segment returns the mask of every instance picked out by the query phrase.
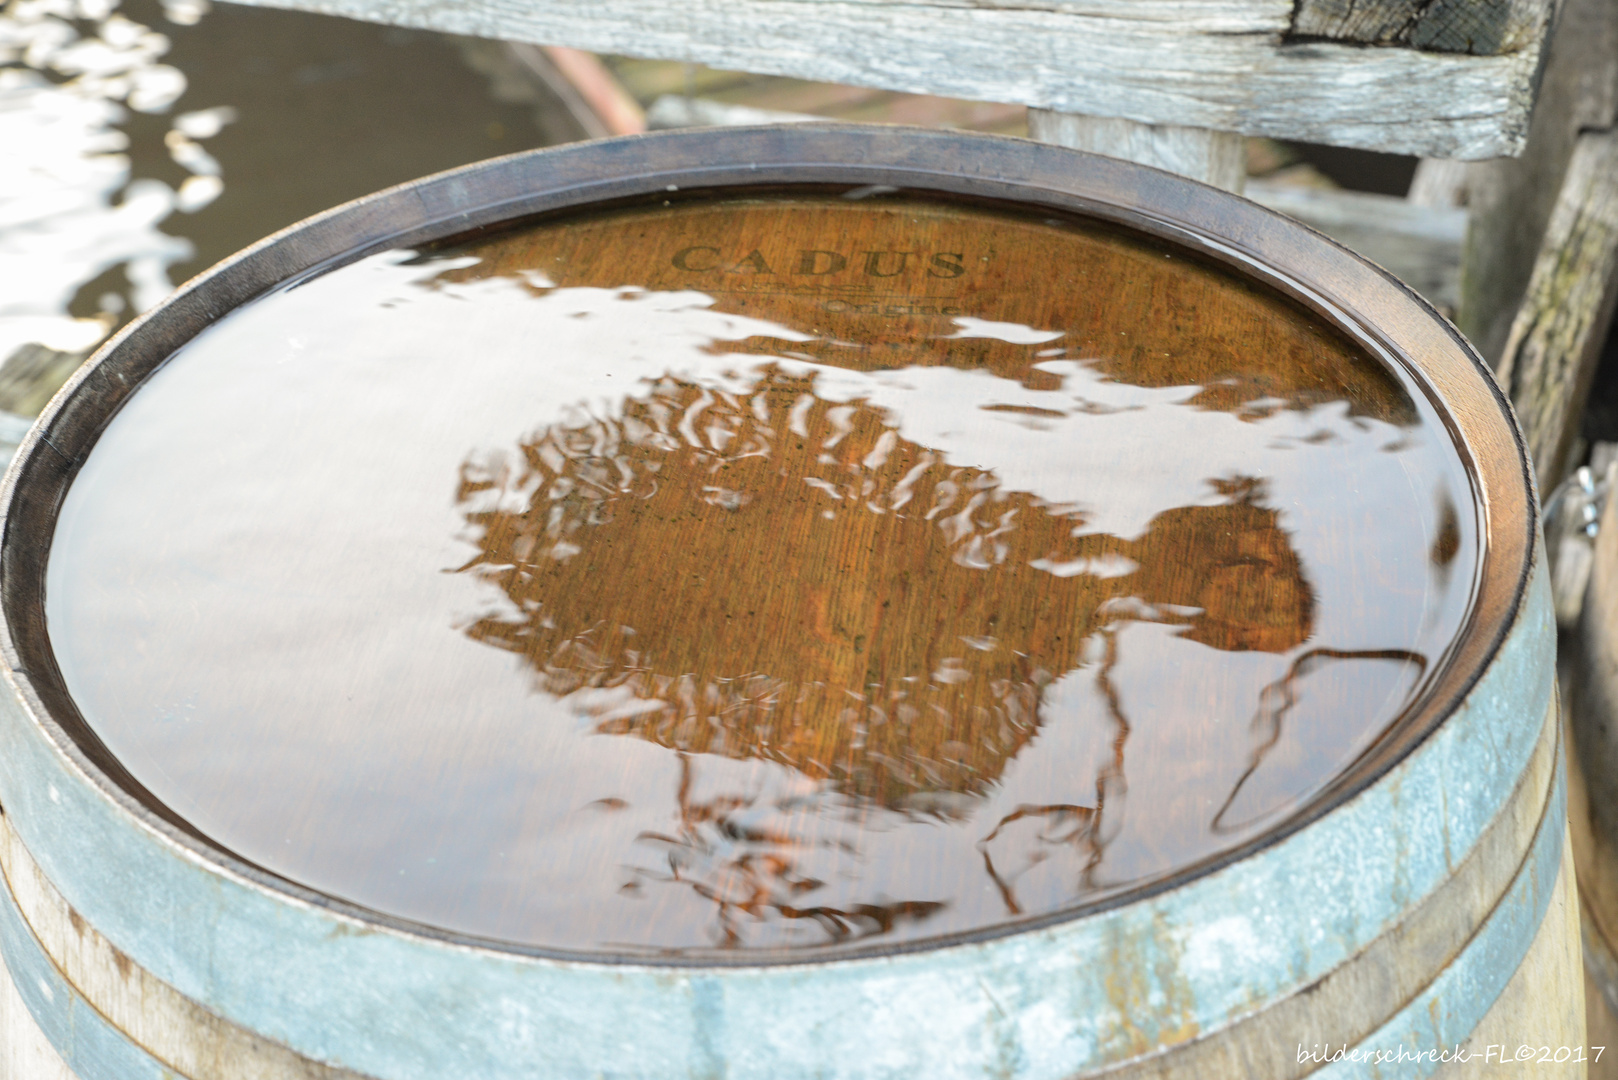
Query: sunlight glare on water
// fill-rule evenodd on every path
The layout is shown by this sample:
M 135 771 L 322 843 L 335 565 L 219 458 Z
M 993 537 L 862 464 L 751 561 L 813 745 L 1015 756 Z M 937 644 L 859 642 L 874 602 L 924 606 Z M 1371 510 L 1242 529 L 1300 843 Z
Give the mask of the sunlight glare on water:
M 299 219 L 388 186 L 488 156 L 578 138 L 578 127 L 554 95 L 497 44 L 304 13 L 179 0 L 13 0 L 0 6 L 0 410 L 32 417 L 91 350 L 134 315 L 149 309 L 191 274 Z
M 108 290 L 97 316 L 73 317 L 66 310 L 80 287 L 113 266 L 123 266 L 134 307 L 144 311 L 170 292 L 169 266 L 192 255 L 192 245 L 157 228 L 176 208 L 199 209 L 218 193 L 219 167 L 190 133 L 210 135 L 235 114 L 227 107 L 174 116 L 168 140 L 178 161 L 193 173 L 177 191 L 161 180 L 131 177 L 127 135 L 117 127 L 129 111 L 167 114 L 186 88 L 184 73 L 162 62 L 170 41 L 161 33 L 122 16 L 109 0 L 17 0 L 0 10 L 0 144 L 8 149 L 0 158 L 0 363 L 30 346 L 71 354 L 84 354 L 105 336 L 127 304 L 120 292 Z M 195 21 L 205 8 L 171 5 L 174 14 Z

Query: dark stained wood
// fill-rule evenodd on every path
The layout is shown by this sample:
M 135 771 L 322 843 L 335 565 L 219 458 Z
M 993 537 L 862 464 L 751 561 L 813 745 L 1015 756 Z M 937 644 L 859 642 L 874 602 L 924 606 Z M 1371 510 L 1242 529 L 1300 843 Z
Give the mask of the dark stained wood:
M 494 619 L 472 629 L 477 638 L 527 656 L 552 691 L 626 683 L 665 709 L 604 726 L 683 750 L 770 757 L 895 804 L 917 790 L 914 767 L 896 779 L 886 763 L 919 760 L 935 785 L 981 792 L 1037 728 L 1040 687 L 1074 668 L 1108 601 L 1130 597 L 1186 611 L 1184 637 L 1221 649 L 1287 652 L 1309 639 L 1315 595 L 1259 484 L 1231 487 L 1229 505 L 1174 510 L 1139 540 L 1081 536 L 1084 515 L 999 489 L 993 473 L 950 474 L 950 482 L 991 491 L 995 514 L 1014 513 L 1021 527 L 970 526 L 949 541 L 919 517 L 871 516 L 862 529 L 818 528 L 825 501 L 801 486 L 805 478 L 857 501 L 931 506 L 944 473 L 934 453 L 899 436 L 878 411 L 860 408 L 839 418 L 838 465 L 817 462 L 810 448 L 828 431 L 826 401 L 798 416 L 808 442 L 774 442 L 794 401 L 812 398 L 813 382 L 774 373 L 738 402 L 716 402 L 698 387 L 680 382 L 590 429 L 548 429 L 522 449 L 538 491 L 569 490 L 561 505 L 537 495 L 527 511 L 473 512 L 485 550 L 474 563 L 534 617 L 519 625 Z M 982 370 L 1032 386 L 1057 385 L 1026 345 L 947 336 L 954 314 L 989 311 L 1009 324 L 1068 327 L 1099 369 L 1130 385 L 1198 388 L 1193 406 L 1250 416 L 1343 402 L 1350 414 L 1413 426 L 1416 411 L 1397 384 L 1317 325 L 1285 315 L 1263 291 L 1116 237 L 1074 237 L 1033 220 L 985 225 L 936 209 L 795 200 L 788 215 L 768 201 L 608 215 L 470 247 L 479 265 L 440 276 L 458 282 L 539 271 L 557 287 L 643 282 L 648 289 L 703 288 L 721 311 L 767 317 L 820 335 L 789 346 L 792 354 L 862 371 L 930 363 Z M 711 573 L 736 561 L 727 523 L 739 506 L 757 501 L 768 508 L 776 531 L 804 540 L 792 561 L 801 589 L 783 592 L 768 576 Z M 624 499 L 577 482 L 605 436 L 652 496 Z M 670 450 L 628 432 L 667 429 L 693 408 L 724 427 L 721 445 Z M 967 652 L 962 682 L 910 692 L 960 639 L 993 633 L 1011 654 Z M 1125 576 L 1053 578 L 1026 568 L 1038 561 L 1127 560 L 1140 568 Z M 1001 534 L 1009 548 L 991 574 L 960 570 L 960 552 Z M 875 724 L 853 725 L 846 715 L 849 687 L 868 695 Z M 767 460 L 745 453 L 716 474 L 715 454 L 726 445 L 775 448 Z M 473 468 L 463 478 L 463 500 L 509 481 Z M 671 608 L 660 582 L 707 581 L 707 587 Z M 897 703 L 945 721 L 879 726 Z M 602 555 L 559 559 L 551 552 L 587 535 Z M 809 639 L 760 636 L 754 626 L 813 625 Z M 736 352 L 770 355 L 787 344 L 769 339 L 731 343 Z M 859 254 L 874 255 L 881 280 L 861 271 Z M 1049 268 L 1059 266 L 1072 289 L 1052 289 Z M 836 236 L 847 255 L 815 247 Z M 758 705 L 794 700 L 795 710 Z M 603 574 L 621 591 L 602 593 Z
M 1274 292 L 1172 251 L 1146 247 L 1124 232 L 1080 234 L 1028 213 L 982 218 L 941 205 L 888 207 L 883 200 L 798 199 L 787 210 L 769 200 L 661 205 L 626 216 L 615 213 L 466 248 L 481 260 L 476 267 L 443 273 L 445 282 L 540 271 L 556 286 L 608 286 L 628 281 L 650 290 L 698 289 L 714 298 L 715 311 L 769 318 L 816 335 L 809 341 L 741 340 L 736 350 L 773 355 L 785 348 L 837 366 L 869 371 L 921 363 L 981 369 L 1034 386 L 1057 386 L 1028 346 L 990 337 L 957 337 L 956 317 L 991 312 L 997 321 L 1028 327 L 1062 327 L 1100 369 L 1136 386 L 1202 388 L 1192 400 L 1199 407 L 1237 412 L 1274 397 L 1293 409 L 1345 401 L 1354 413 L 1401 424 L 1415 422 L 1415 411 L 1398 382 L 1348 348 L 1328 323 L 1278 305 Z
M 1555 11 L 1551 0 L 1300 0 L 1292 21 L 1293 36 L 1380 45 L 1401 45 L 1427 51 L 1479 55 L 1497 55 L 1512 52 L 1529 44 Z
M 1330 40 L 1356 41 L 1374 44 L 1389 44 L 1407 40 L 1409 31 L 1427 0 L 1301 0 L 1293 16 L 1292 33 L 1300 37 L 1318 37 Z
M 1170 177 L 1050 149 L 915 133 L 821 128 L 789 132 L 718 132 L 625 142 L 507 161 L 484 171 L 452 174 L 309 223 L 192 286 L 158 317 L 136 326 L 105 353 L 91 377 L 102 382 L 58 402 L 45 422 L 52 442 L 69 460 L 82 462 L 118 399 L 175 348 L 253 294 L 323 263 L 386 246 L 423 242 L 521 216 L 679 188 L 792 182 L 892 184 L 1090 213 L 1176 245 L 1162 273 L 1147 274 L 1138 239 L 1114 242 L 1120 268 L 1137 259 L 1135 285 L 1097 304 L 1096 332 L 1120 317 L 1135 327 L 1183 310 L 1182 349 L 1099 349 L 1095 361 L 1113 378 L 1145 387 L 1204 386 L 1196 407 L 1242 415 L 1349 400 L 1350 414 L 1396 421 L 1409 416 L 1404 372 L 1417 370 L 1451 409 L 1489 511 L 1491 557 L 1482 572 L 1475 625 L 1414 711 L 1273 837 L 1295 828 L 1374 777 L 1444 716 L 1478 670 L 1516 606 L 1533 526 L 1520 457 L 1500 404 L 1473 357 L 1420 303 L 1372 269 L 1281 219 Z M 1209 506 L 1158 519 L 1142 538 L 1074 539 L 1067 511 L 1006 491 L 1004 501 L 1031 522 L 1030 541 L 1065 559 L 1116 557 L 1140 566 L 1130 592 L 1185 609 L 1183 631 L 1213 648 L 1262 652 L 1296 648 L 1315 618 L 1299 560 L 1258 490 L 1231 489 Z M 947 326 L 965 307 L 914 291 L 767 296 L 757 287 L 714 291 L 724 309 L 793 323 L 812 315 L 825 325 L 806 355 L 838 366 L 880 368 L 922 329 Z M 38 631 L 39 561 L 9 559 L 3 571 L 10 647 L 42 691 L 34 707 L 77 733 L 74 753 L 98 753 L 58 682 Z M 483 626 L 484 640 L 532 658 L 547 677 L 576 678 L 603 670 L 648 678 L 648 700 L 666 701 L 651 668 L 636 672 L 622 640 L 601 651 L 605 669 L 558 652 L 569 626 Z M 947 768 L 929 783 L 971 788 L 993 774 L 1027 734 L 1010 725 L 970 754 L 951 746 L 967 728 L 944 725 L 919 743 Z M 903 777 L 890 771 L 856 776 L 854 748 L 824 724 L 818 741 L 782 750 L 880 801 Z M 42 465 L 51 448 L 39 442 L 24 449 L 24 474 L 41 482 L 27 522 L 13 519 L 5 538 L 8 550 L 51 532 L 55 493 L 68 481 Z M 693 643 L 671 636 L 671 670 L 711 663 L 714 676 L 736 677 L 755 665 L 745 640 Z M 488 566 L 522 564 L 537 549 L 518 550 L 548 508 L 536 503 L 489 520 Z M 1042 325 L 1035 309 L 1017 311 L 1015 297 L 1060 295 L 1037 248 L 1021 261 L 1023 279 L 977 283 L 1027 326 Z M 854 589 L 833 614 L 850 626 L 865 619 L 867 643 L 889 631 L 855 587 L 867 558 L 846 541 L 844 572 L 818 586 Z M 831 633 L 824 645 L 791 660 L 787 676 L 807 686 L 857 664 L 844 634 Z M 955 342 L 962 363 L 1037 382 L 1027 354 L 991 339 Z M 772 425 L 793 385 L 786 373 L 753 389 L 762 402 L 728 413 L 736 441 Z M 1111 598 L 1090 581 L 1051 589 L 1035 598 L 1080 625 Z M 664 497 L 726 513 L 703 498 L 691 452 L 640 454 L 683 478 Z M 835 422 L 850 424 L 848 454 L 865 462 L 889 432 L 877 411 L 856 409 Z M 918 557 L 966 622 L 979 598 L 956 585 L 940 548 Z M 1062 664 L 1063 653 L 1035 618 L 1019 630 L 1026 656 Z M 743 756 L 784 734 L 767 727 L 732 746 L 717 747 L 711 727 L 689 749 Z M 523 445 L 554 480 L 578 478 L 579 464 L 548 464 L 540 449 L 569 435 L 554 428 Z M 896 223 L 873 211 L 859 256 L 908 250 L 877 244 Z M 518 600 L 565 581 L 563 577 L 511 577 L 508 594 Z M 681 280 L 670 253 L 643 266 L 641 284 Z M 796 462 L 792 469 L 833 486 L 846 477 L 818 458 Z M 726 263 L 731 270 L 758 258 L 773 271 L 780 257 L 761 240 Z M 667 409 L 690 411 L 694 389 L 676 380 L 660 393 Z M 891 276 L 937 268 L 948 285 L 951 245 Z M 536 249 L 507 245 L 511 264 L 489 263 L 487 273 L 535 264 Z M 895 438 L 889 460 L 919 462 L 927 446 Z M 1354 342 L 1389 352 L 1399 377 L 1382 374 Z M 847 350 L 839 327 L 866 326 L 867 350 Z M 781 528 L 807 533 L 813 518 L 789 504 Z M 625 732 L 673 747 L 680 736 L 643 727 Z M 768 355 L 782 343 L 738 342 L 738 355 Z M 1197 863 L 1188 873 L 1237 856 L 1257 839 Z M 1446 532 L 1432 542 L 1435 563 L 1454 557 Z M 976 723 L 982 699 L 961 703 L 960 724 Z M 833 421 L 823 401 L 806 416 L 821 430 Z M 896 480 L 871 465 L 876 489 L 892 491 Z M 1222 261 L 1249 278 L 1195 269 Z M 894 320 L 888 332 L 870 332 L 871 314 Z M 824 719 L 830 706 L 810 696 L 805 708 Z M 608 418 L 623 430 L 639 405 Z M 474 470 L 464 473 L 467 496 L 482 482 Z M 727 160 L 752 160 L 751 169 L 714 167 Z M 1263 354 L 1261 373 L 1238 361 Z M 988 538 L 976 525 L 960 542 Z M 232 860 L 203 843 L 205 858 Z M 589 265 L 575 250 L 563 264 Z M 891 636 L 909 640 L 898 617 Z

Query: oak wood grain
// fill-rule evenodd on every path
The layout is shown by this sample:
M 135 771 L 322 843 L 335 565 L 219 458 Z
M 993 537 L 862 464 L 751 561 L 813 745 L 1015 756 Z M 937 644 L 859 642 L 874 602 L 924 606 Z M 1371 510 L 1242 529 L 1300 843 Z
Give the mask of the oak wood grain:
M 1284 296 L 1182 251 L 1083 220 L 871 192 L 721 199 L 694 196 L 541 224 L 396 261 L 379 296 L 350 294 L 388 264 L 357 263 L 260 302 L 219 326 L 127 405 L 81 471 L 53 544 L 52 646 L 76 697 L 135 773 L 209 835 L 323 891 L 436 926 L 537 946 L 665 950 L 836 947 L 981 930 L 1170 874 L 1256 835 L 1334 778 L 1403 715 L 1465 622 L 1478 533 L 1464 466 L 1432 416 L 1381 363 Z M 292 327 L 328 392 L 319 403 L 261 353 L 260 317 Z M 236 454 L 264 461 L 294 422 L 301 436 L 261 498 L 244 504 Z M 177 693 L 213 723 L 178 729 L 147 720 Z M 268 686 L 260 675 L 284 647 L 295 651 L 296 683 Z M 373 392 L 411 416 L 351 405 Z M 122 439 L 151 437 L 149 454 L 121 452 Z

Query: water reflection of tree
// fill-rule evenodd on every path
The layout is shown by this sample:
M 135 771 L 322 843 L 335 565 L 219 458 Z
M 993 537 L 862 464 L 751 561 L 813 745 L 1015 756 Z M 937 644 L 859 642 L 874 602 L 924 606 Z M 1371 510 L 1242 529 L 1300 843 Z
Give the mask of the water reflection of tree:
M 680 834 L 642 839 L 668 848 L 670 875 L 719 905 L 724 942 L 734 944 L 736 912 L 814 919 L 834 938 L 879 930 L 895 918 L 922 918 L 932 910 L 912 904 L 855 912 L 800 906 L 797 898 L 819 884 L 798 873 L 793 836 L 754 838 L 724 865 L 713 865 L 703 831 L 734 829 L 735 804 L 688 801 L 691 754 L 774 761 L 820 781 L 855 802 L 908 812 L 945 813 L 986 790 L 1039 728 L 1042 691 L 1100 646 L 1099 679 L 1115 724 L 1112 758 L 1095 777 L 1094 807 L 1024 808 L 1060 823 L 1063 842 L 1086 846 L 1089 869 L 1102 859 L 1104 817 L 1119 813 L 1129 726 L 1109 676 L 1117 657 L 1116 626 L 1142 620 L 1179 626 L 1181 636 L 1221 650 L 1289 651 L 1309 638 L 1315 604 L 1298 558 L 1254 479 L 1217 481 L 1223 503 L 1166 510 L 1135 540 L 1085 532 L 1083 511 L 1005 488 L 991 471 L 948 464 L 939 453 L 904 439 L 879 408 L 817 398 L 813 380 L 766 368 L 750 389 L 734 394 L 667 378 L 613 415 L 553 425 L 522 443 L 520 462 L 467 462 L 457 494 L 481 550 L 463 569 L 500 586 L 516 611 L 475 622 L 469 636 L 525 657 L 548 693 L 567 697 L 601 732 L 634 735 L 681 752 Z
M 815 923 L 828 942 L 842 942 L 889 933 L 898 923 L 922 921 L 946 905 L 935 901 L 901 901 L 885 903 L 856 903 L 841 907 L 800 903 L 800 899 L 826 884 L 800 871 L 798 856 L 810 846 L 846 846 L 846 841 L 809 839 L 786 830 L 747 822 L 740 816 L 754 806 L 755 798 L 728 793 L 702 802 L 692 797 L 693 765 L 691 755 L 681 752 L 677 797 L 679 824 L 675 834 L 644 832 L 636 839 L 664 854 L 666 869 L 638 869 L 624 889 L 637 892 L 647 880 L 683 884 L 714 905 L 717 913 L 717 944 L 731 949 L 746 944 L 743 918 L 762 920 L 773 916 Z
M 1080 887 L 1093 889 L 1105 851 L 1107 838 L 1102 827 L 1117 820 L 1128 787 L 1124 769 L 1124 749 L 1132 729 L 1111 676 L 1118 659 L 1116 626 L 1097 631 L 1104 643 L 1104 655 L 1096 679 L 1113 725 L 1112 754 L 1096 774 L 1094 807 L 1071 804 L 1021 805 L 1004 817 L 977 844 L 986 872 L 994 884 L 1009 915 L 1024 913 L 1016 895 L 1013 878 L 995 864 L 990 845 L 1012 826 L 1021 821 L 1038 823 L 1033 863 L 1043 862 L 1049 849 L 1073 849 L 1081 858 Z
M 1232 824 L 1225 820 L 1245 786 L 1281 740 L 1285 717 L 1298 702 L 1297 683 L 1314 670 L 1334 660 L 1377 661 L 1395 662 L 1415 669 L 1418 678 L 1427 671 L 1428 659 L 1420 653 L 1405 649 L 1353 650 L 1320 647 L 1308 650 L 1293 661 L 1282 678 L 1264 688 L 1259 697 L 1259 705 L 1249 727 L 1258 738 L 1250 753 L 1248 763 L 1210 822 L 1210 829 L 1215 832 L 1227 833 L 1236 831 L 1248 823 Z

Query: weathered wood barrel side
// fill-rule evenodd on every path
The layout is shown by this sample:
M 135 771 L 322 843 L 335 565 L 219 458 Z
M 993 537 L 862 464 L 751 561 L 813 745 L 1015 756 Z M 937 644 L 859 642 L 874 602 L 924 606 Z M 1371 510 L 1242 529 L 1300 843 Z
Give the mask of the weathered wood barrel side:
M 154 1078 L 622 1076 L 1281 1077 L 1483 1070 L 1529 1042 L 1579 1048 L 1584 1041 L 1561 732 L 1554 695 L 1554 630 L 1530 472 L 1508 408 L 1475 352 L 1409 289 L 1326 239 L 1250 203 L 1161 172 L 1032 143 L 908 130 L 813 125 L 649 136 L 519 155 L 430 178 L 340 208 L 270 238 L 198 279 L 114 340 L 53 402 L 23 446 L 0 491 L 6 519 L 0 573 L 6 693 L 0 703 L 0 947 L 10 979 L 0 998 L 2 1077 Z M 1231 269 L 1351 339 L 1436 409 L 1470 475 L 1482 542 L 1469 618 L 1414 705 L 1318 796 L 1267 834 L 1168 877 L 1078 910 L 936 943 L 779 958 L 599 956 L 478 939 L 372 911 L 292 883 L 209 844 L 186 820 L 149 797 L 79 718 L 47 642 L 43 603 L 47 552 L 65 492 L 113 415 L 163 362 L 217 320 L 276 287 L 364 257 L 526 218 L 681 192 L 793 188 L 861 194 L 897 190 L 935 198 L 985 200 L 1109 223 Z

